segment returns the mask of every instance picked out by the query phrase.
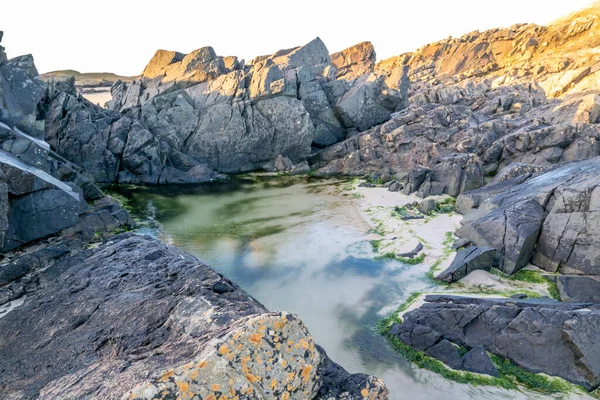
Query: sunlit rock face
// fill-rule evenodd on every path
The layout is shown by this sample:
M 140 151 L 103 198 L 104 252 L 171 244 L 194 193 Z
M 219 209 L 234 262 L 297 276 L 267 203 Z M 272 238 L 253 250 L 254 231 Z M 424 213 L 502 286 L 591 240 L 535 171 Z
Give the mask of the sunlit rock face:
M 483 174 L 474 180 L 481 182 L 483 177 L 494 174 L 511 163 L 518 162 L 547 166 L 594 157 L 600 154 L 598 121 L 600 114 L 596 65 L 600 60 L 594 49 L 598 46 L 598 18 L 600 6 L 596 5 L 544 27 L 527 24 L 481 32 L 473 32 L 460 38 L 450 38 L 375 64 L 373 71 L 388 86 L 402 91 L 403 81 L 410 80 L 407 108 L 390 116 L 388 120 L 330 147 L 311 157 L 310 164 L 322 174 L 338 174 L 361 175 L 368 172 L 403 176 L 419 165 L 431 169 L 440 168 L 445 157 L 463 153 L 472 154 Z M 360 45 L 335 59 L 363 58 Z M 444 184 L 444 193 L 453 192 L 447 179 L 438 179 L 432 174 L 428 182 Z M 462 172 L 457 172 L 452 181 L 460 180 Z M 428 190 L 420 190 L 425 196 Z

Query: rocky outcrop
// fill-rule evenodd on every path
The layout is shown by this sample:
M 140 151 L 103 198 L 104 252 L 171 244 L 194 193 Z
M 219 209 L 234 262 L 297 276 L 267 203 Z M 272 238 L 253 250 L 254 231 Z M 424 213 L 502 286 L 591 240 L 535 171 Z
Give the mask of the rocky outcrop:
M 0 379 L 1 392 L 8 397 L 51 399 L 101 398 L 106 399 L 135 398 L 140 399 L 224 396 L 246 398 L 360 398 L 387 399 L 387 391 L 381 381 L 365 375 L 350 375 L 330 360 L 314 341 L 298 317 L 287 313 L 271 313 L 235 285 L 190 255 L 148 237 L 125 234 L 113 238 L 94 250 L 54 249 L 55 263 L 26 283 L 27 299 L 23 305 L 0 318 L 0 368 L 4 371 Z
M 592 391 L 600 385 L 600 372 L 596 342 L 596 334 L 600 320 L 600 308 L 590 303 L 569 304 L 546 300 L 489 299 L 447 296 L 427 296 L 423 306 L 404 315 L 404 322 L 391 327 L 390 334 L 407 344 L 436 358 L 454 368 L 458 366 L 455 346 L 463 346 L 472 350 L 462 358 L 459 369 L 494 375 L 495 369 L 486 352 L 510 359 L 519 366 L 532 372 L 558 376 Z M 477 357 L 469 356 L 475 350 Z M 446 350 L 440 351 L 444 342 Z
M 45 121 L 45 139 L 60 155 L 81 166 L 90 174 L 96 182 L 143 183 L 147 184 L 192 183 L 212 181 L 224 178 L 192 157 L 177 151 L 156 137 L 139 122 L 122 116 L 117 112 L 108 111 L 96 106 L 77 95 L 71 81 L 61 88 L 52 82 L 48 85 L 40 117 Z
M 459 237 L 466 238 L 478 246 L 494 247 L 500 255 L 500 267 L 504 272 L 511 274 L 523 268 L 530 262 L 549 272 L 559 272 L 565 274 L 599 275 L 600 255 L 597 229 L 600 225 L 598 221 L 600 210 L 598 203 L 600 199 L 600 158 L 596 157 L 585 161 L 570 163 L 525 180 L 523 175 L 480 189 L 464 193 L 457 200 L 457 209 L 466 213 L 465 221 L 456 233 Z
M 387 84 L 385 80 L 372 73 L 375 55 L 372 45 L 367 42 L 333 55 L 333 62 L 322 40 L 317 38 L 303 46 L 279 51 L 271 55 L 257 57 L 247 65 L 232 57 L 219 57 L 210 47 L 197 50 L 187 55 L 161 50 L 157 52 L 140 77 L 131 83 L 118 82 L 112 89 L 113 99 L 108 106 L 145 125 L 152 134 L 168 143 L 175 150 L 192 157 L 218 171 L 229 173 L 263 169 L 279 156 L 287 157 L 295 164 L 301 163 L 309 157 L 313 148 L 320 149 L 346 139 L 347 132 L 363 131 L 383 122 L 398 108 L 402 98 L 401 91 Z
M 374 47 L 371 42 L 366 41 L 353 46 L 342 51 L 331 54 L 331 63 L 337 68 L 336 75 L 337 79 L 342 78 L 346 80 L 350 80 L 355 79 L 363 75 L 373 72 L 376 61 L 376 55 Z

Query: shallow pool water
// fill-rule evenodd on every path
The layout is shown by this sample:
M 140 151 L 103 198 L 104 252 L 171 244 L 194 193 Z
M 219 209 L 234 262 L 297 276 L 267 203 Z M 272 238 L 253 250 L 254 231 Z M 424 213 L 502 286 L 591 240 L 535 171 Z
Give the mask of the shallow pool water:
M 318 343 L 324 347 L 331 358 L 349 371 L 373 374 L 384 380 L 390 391 L 390 399 L 521 399 L 550 397 L 488 387 L 478 387 L 450 382 L 430 372 L 413 367 L 391 349 L 385 339 L 376 333 L 375 324 L 413 292 L 427 290 L 432 284 L 424 277 L 429 265 L 408 266 L 395 261 L 375 261 L 368 238 L 369 225 L 364 221 L 355 206 L 356 199 L 344 190 L 345 181 L 282 177 L 253 177 L 235 178 L 232 182 L 197 186 L 153 187 L 112 187 L 110 192 L 124 197 L 137 220 L 141 221 L 139 231 L 156 236 L 193 254 L 236 283 L 271 310 L 284 310 L 299 314 Z

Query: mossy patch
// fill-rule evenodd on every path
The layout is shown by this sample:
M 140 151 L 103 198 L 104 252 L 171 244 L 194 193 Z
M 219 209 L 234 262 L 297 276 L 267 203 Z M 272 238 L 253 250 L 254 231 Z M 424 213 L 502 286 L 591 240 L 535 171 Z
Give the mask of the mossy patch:
M 402 257 L 393 252 L 387 252 L 387 253 L 380 255 L 375 258 L 377 260 L 395 260 L 408 265 L 415 265 L 423 263 L 423 262 L 427 254 L 422 253 L 417 256 L 413 258 Z
M 495 267 L 489 272 L 495 275 L 499 276 L 505 279 L 513 281 L 517 281 L 540 285 L 545 286 L 546 289 L 551 297 L 555 299 L 560 300 L 560 296 L 555 282 L 553 282 L 545 278 L 541 272 L 528 270 L 522 270 L 512 275 L 508 275 L 497 269 Z

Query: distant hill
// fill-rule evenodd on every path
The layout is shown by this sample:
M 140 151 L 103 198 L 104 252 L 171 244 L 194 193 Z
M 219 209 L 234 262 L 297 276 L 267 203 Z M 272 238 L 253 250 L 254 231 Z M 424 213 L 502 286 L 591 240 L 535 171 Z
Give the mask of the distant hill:
M 61 70 L 48 72 L 40 75 L 41 79 L 46 80 L 69 77 L 71 76 L 75 77 L 76 86 L 81 87 L 99 87 L 112 86 L 112 84 L 118 80 L 125 81 L 131 81 L 135 79 L 135 76 L 122 76 L 108 72 L 98 72 L 82 73 L 78 71 L 68 69 L 70 70 Z

